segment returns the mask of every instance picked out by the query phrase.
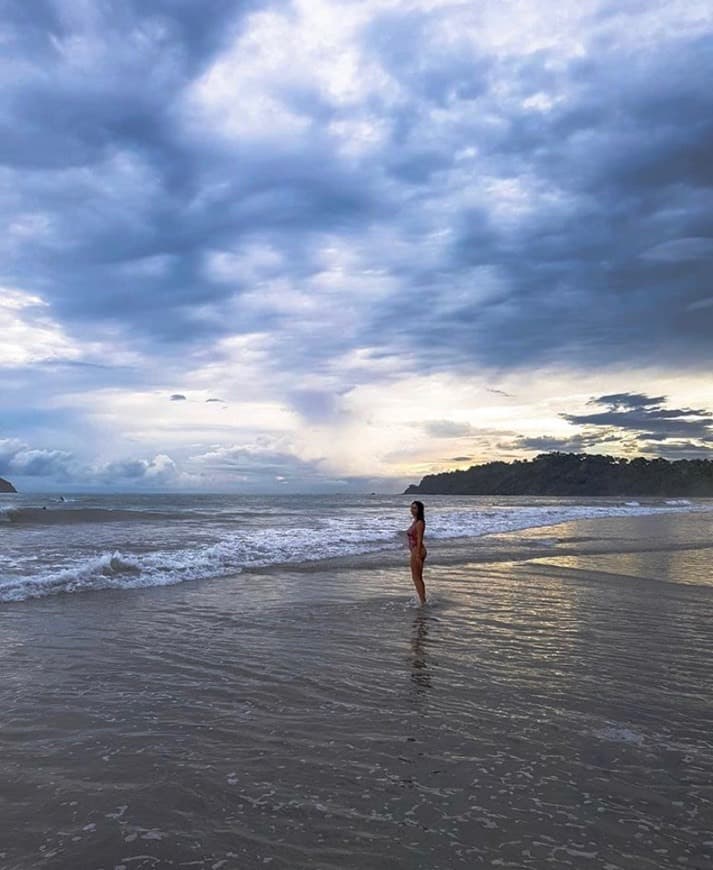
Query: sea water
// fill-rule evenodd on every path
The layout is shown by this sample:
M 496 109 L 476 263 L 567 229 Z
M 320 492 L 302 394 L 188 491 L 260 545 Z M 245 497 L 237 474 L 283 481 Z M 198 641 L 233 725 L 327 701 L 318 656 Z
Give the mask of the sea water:
M 97 589 L 157 586 L 236 575 L 242 571 L 269 566 L 291 566 L 337 558 L 357 559 L 368 554 L 382 554 L 386 561 L 405 547 L 404 530 L 410 523 L 409 496 L 251 496 L 229 495 L 12 495 L 0 495 L 0 601 L 9 602 L 55 594 Z M 605 498 L 473 497 L 431 496 L 427 498 L 428 540 L 436 549 L 439 542 L 552 525 L 568 520 L 710 510 L 711 501 L 680 499 L 643 499 L 639 501 Z
M 495 867 L 629 870 L 713 867 L 713 742 L 711 735 L 713 588 L 709 569 L 713 534 L 709 502 L 632 499 L 426 498 L 428 605 L 419 608 L 408 571 L 402 531 L 409 523 L 409 496 L 267 498 L 186 496 L 82 497 L 61 502 L 27 496 L 5 498 L 0 537 L 4 602 L 0 606 L 0 814 L 1 870 L 88 868 L 232 870 L 260 867 L 308 870 L 447 870 Z
M 190 495 L 13 495 L 0 495 L 0 603 L 58 594 L 110 588 L 139 588 L 218 578 L 268 566 L 295 566 L 336 559 L 357 564 L 364 556 L 391 565 L 405 548 L 404 530 L 410 523 L 410 496 L 292 496 Z M 447 542 L 552 525 L 569 520 L 604 517 L 622 517 L 671 512 L 710 511 L 712 500 L 666 499 L 427 496 L 427 541 L 434 551 Z

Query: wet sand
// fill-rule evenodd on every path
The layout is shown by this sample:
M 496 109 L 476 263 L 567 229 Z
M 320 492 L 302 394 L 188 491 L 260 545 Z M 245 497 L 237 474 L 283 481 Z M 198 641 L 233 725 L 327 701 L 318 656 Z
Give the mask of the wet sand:
M 710 515 L 677 515 L 579 522 L 431 548 L 426 575 L 431 604 L 416 608 L 406 565 L 378 565 L 373 559 L 286 571 L 275 569 L 214 581 L 140 590 L 93 592 L 4 605 L 1 610 L 0 865 L 5 870 L 37 868 L 376 868 L 539 867 L 646 868 L 713 868 L 713 530 Z

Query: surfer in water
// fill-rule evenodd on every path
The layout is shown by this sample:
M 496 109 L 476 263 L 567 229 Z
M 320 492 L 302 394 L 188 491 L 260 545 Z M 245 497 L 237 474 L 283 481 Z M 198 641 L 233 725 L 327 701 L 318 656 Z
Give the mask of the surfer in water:
M 407 532 L 408 542 L 410 553 L 410 566 L 413 581 L 421 604 L 426 604 L 426 595 L 423 577 L 423 565 L 427 552 L 423 542 L 425 527 L 424 504 L 420 501 L 413 501 L 410 508 L 413 521 Z

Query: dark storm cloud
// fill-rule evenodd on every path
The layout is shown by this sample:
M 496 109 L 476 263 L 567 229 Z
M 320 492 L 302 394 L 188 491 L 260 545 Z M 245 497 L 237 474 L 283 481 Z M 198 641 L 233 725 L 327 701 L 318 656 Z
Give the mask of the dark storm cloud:
M 14 75 L 5 83 L 0 158 L 6 165 L 18 164 L 37 169 L 92 165 L 121 144 L 147 153 L 155 150 L 170 158 L 173 171 L 179 152 L 171 141 L 167 101 L 176 88 L 191 80 L 234 33 L 243 15 L 257 4 L 232 0 L 214 0 L 200 8 L 188 0 L 156 0 L 149 8 L 139 0 L 106 2 L 90 11 L 77 3 L 42 0 L 28 4 L 20 0 L 10 0 L 3 4 L 4 50 L 14 62 Z M 92 61 L 89 71 L 80 64 L 89 57 Z
M 561 100 L 545 111 L 525 107 L 516 100 L 498 102 L 491 91 L 470 102 L 457 102 L 458 120 L 444 149 L 451 155 L 469 143 L 487 155 L 473 169 L 519 180 L 528 186 L 536 204 L 530 212 L 501 221 L 490 208 L 452 210 L 447 221 L 456 238 L 440 264 L 440 278 L 429 277 L 429 300 L 410 309 L 387 307 L 385 320 L 399 325 L 404 345 L 417 339 L 454 360 L 474 358 L 507 368 L 527 363 L 652 361 L 697 365 L 711 358 L 712 310 L 701 306 L 699 320 L 688 307 L 710 296 L 710 242 L 713 237 L 713 161 L 709 145 L 713 138 L 713 96 L 706 83 L 713 72 L 713 38 L 670 38 L 654 46 L 643 44 L 633 58 L 615 45 L 591 44 L 584 59 L 570 61 L 561 73 L 551 73 L 554 58 L 543 52 L 525 59 L 506 58 L 491 67 L 491 80 L 505 81 L 524 99 L 540 92 Z M 442 312 L 430 302 L 474 266 L 492 266 L 502 278 L 502 290 L 481 301 L 477 276 L 472 279 L 472 295 Z M 490 131 L 476 119 L 494 112 L 502 122 Z M 653 255 L 662 248 L 675 256 Z
M 540 453 L 546 453 L 555 451 L 577 453 L 595 453 L 619 456 L 624 453 L 628 456 L 636 455 L 657 456 L 669 459 L 700 459 L 713 457 L 713 446 L 706 446 L 689 441 L 659 440 L 643 437 L 627 439 L 625 435 L 619 434 L 606 435 L 600 432 L 591 433 L 561 438 L 552 436 L 518 437 L 498 445 L 503 450 L 524 450 Z M 622 448 L 622 441 L 626 442 Z
M 590 399 L 588 404 L 600 404 L 608 406 L 623 406 L 631 408 L 639 408 L 653 406 L 658 406 L 666 400 L 666 396 L 660 396 L 652 397 L 639 393 L 629 393 L 610 394 Z
M 372 90 L 356 106 L 331 99 L 326 89 L 302 84 L 301 70 L 284 70 L 271 92 L 308 123 L 305 134 L 226 141 L 197 125 L 187 133 L 180 107 L 186 90 L 231 42 L 258 3 L 110 2 L 88 8 L 80 4 L 18 0 L 4 4 L 3 48 L 10 62 L 0 82 L 0 154 L 9 192 L 0 214 L 16 232 L 0 242 L 6 280 L 46 298 L 69 331 L 111 323 L 127 344 L 140 344 L 156 356 L 212 347 L 219 336 L 250 331 L 293 334 L 303 314 L 231 305 L 264 276 L 283 278 L 306 293 L 323 266 L 316 252 L 323 234 L 334 235 L 357 250 L 360 271 L 382 275 L 390 290 L 362 309 L 346 275 L 340 292 L 358 307 L 349 331 L 318 324 L 319 340 L 279 342 L 272 363 L 299 374 L 357 346 L 416 358 L 419 369 L 472 369 L 476 363 L 500 370 L 534 364 L 586 365 L 621 362 L 699 366 L 711 360 L 713 223 L 713 90 L 713 39 L 710 32 L 679 36 L 674 31 L 637 45 L 598 35 L 597 22 L 618 22 L 630 32 L 645 7 L 604 5 L 580 33 L 581 56 L 565 58 L 552 50 L 497 54 L 473 48 L 464 26 L 462 41 L 442 42 L 436 14 L 394 10 L 371 21 L 360 34 L 362 55 L 392 78 L 397 92 Z M 238 268 L 229 280 L 218 280 L 205 266 L 214 250 L 239 250 L 254 240 L 282 253 L 282 262 L 255 275 Z M 365 113 L 386 131 L 383 140 L 356 159 L 340 152 L 329 126 Z M 323 419 L 334 412 L 329 399 L 294 395 L 297 410 Z M 492 180 L 515 186 L 511 205 L 502 187 L 487 187 Z M 452 31 L 460 27 L 455 5 Z
M 186 400 L 186 396 L 182 394 L 172 394 L 170 397 L 170 401 L 184 401 Z
M 640 394 L 619 394 L 611 396 L 603 396 L 591 401 L 599 404 L 608 405 L 608 410 L 590 414 L 561 414 L 571 424 L 602 427 L 622 433 L 635 433 L 639 439 L 664 442 L 668 439 L 687 438 L 695 438 L 713 444 L 713 412 L 701 409 L 690 409 L 666 408 L 661 404 L 666 397 L 651 398 Z
M 660 456 L 669 460 L 686 459 L 713 459 L 713 447 L 702 447 L 691 442 L 679 442 L 660 445 L 654 444 L 645 446 L 641 452 L 649 456 Z
M 20 2 L 10 5 L 9 44 L 18 71 L 3 82 L 4 99 L 0 107 L 0 160 L 14 176 L 9 216 L 40 210 L 51 231 L 9 248 L 7 268 L 19 287 L 40 290 L 66 320 L 118 321 L 133 330 L 133 340 L 147 334 L 184 345 L 216 333 L 255 328 L 255 323 L 225 323 L 219 306 L 242 286 L 239 274 L 231 286 L 211 281 L 203 272 L 204 257 L 211 249 L 262 233 L 288 234 L 296 227 L 348 227 L 374 199 L 363 179 L 350 174 L 316 141 L 308 148 L 275 142 L 272 148 L 244 146 L 226 149 L 205 136 L 186 140 L 176 118 L 175 100 L 235 32 L 250 4 L 215 2 L 198 11 L 193 3 L 154 3 L 149 14 L 141 4 L 106 4 L 91 15 L 82 15 L 80 6 L 44 4 L 31 24 Z M 73 66 L 74 55 L 91 54 L 89 69 Z
M 567 452 L 582 452 L 594 447 L 604 445 L 608 442 L 619 441 L 619 436 L 596 433 L 578 434 L 567 437 L 545 436 L 519 436 L 499 446 L 508 449 L 520 449 L 541 452 L 550 452 L 554 451 Z
M 244 0 L 211 0 L 199 7 L 191 0 L 152 0 L 149 13 L 143 0 L 112 0 L 103 4 L 105 13 L 101 23 L 104 29 L 122 34 L 138 24 L 149 32 L 153 28 L 169 31 L 173 40 L 180 45 L 183 61 L 189 67 L 201 64 L 230 34 L 237 15 L 258 5 Z M 6 0 L 3 4 L 3 31 L 10 45 L 21 47 L 25 56 L 45 56 L 51 39 L 75 35 L 77 22 L 81 17 L 81 4 L 64 3 L 59 0 L 33 0 L 31 5 L 18 0 Z
M 524 450 L 536 452 L 593 452 L 617 455 L 645 454 L 672 458 L 702 458 L 713 454 L 713 412 L 703 409 L 665 407 L 667 396 L 649 396 L 643 393 L 626 392 L 593 397 L 586 403 L 607 409 L 595 413 L 579 414 L 561 413 L 561 417 L 581 429 L 567 436 L 525 436 L 517 435 L 497 443 L 500 450 Z

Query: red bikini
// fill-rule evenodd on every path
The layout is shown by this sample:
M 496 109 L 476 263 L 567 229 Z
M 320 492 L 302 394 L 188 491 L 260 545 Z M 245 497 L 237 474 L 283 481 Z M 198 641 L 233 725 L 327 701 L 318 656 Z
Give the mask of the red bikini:
M 407 531 L 408 542 L 409 544 L 409 549 L 415 549 L 417 542 L 417 535 L 415 529 L 416 522 L 414 522 Z

